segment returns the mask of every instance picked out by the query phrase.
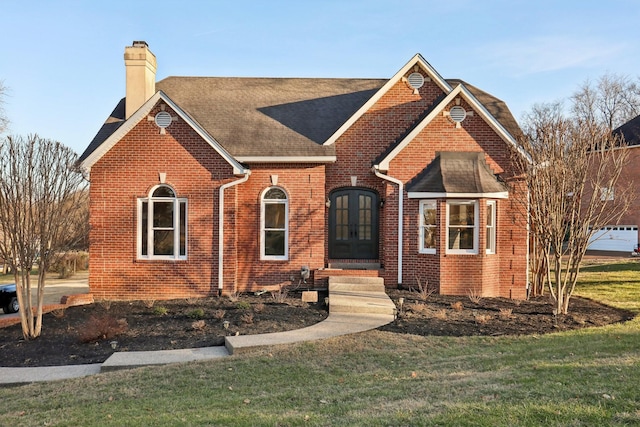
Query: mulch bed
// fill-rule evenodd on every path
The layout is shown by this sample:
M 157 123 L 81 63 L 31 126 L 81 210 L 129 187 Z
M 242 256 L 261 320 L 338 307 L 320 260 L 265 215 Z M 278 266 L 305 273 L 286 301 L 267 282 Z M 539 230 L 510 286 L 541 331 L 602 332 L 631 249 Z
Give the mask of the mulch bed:
M 242 295 L 235 302 L 226 297 L 148 302 L 143 301 L 99 303 L 44 314 L 42 336 L 29 342 L 23 339 L 20 324 L 0 329 L 0 367 L 50 366 L 76 364 L 102 363 L 115 351 L 140 351 L 190 348 L 223 345 L 225 335 L 256 334 L 297 329 L 322 321 L 329 315 L 321 294 L 319 303 L 303 303 L 299 295 L 291 294 L 284 303 L 278 303 L 269 295 Z M 397 303 L 401 297 L 405 300 L 396 320 L 380 329 L 386 331 L 406 334 L 456 336 L 485 335 L 489 336 L 541 334 L 566 330 L 604 325 L 633 319 L 633 314 L 627 311 L 613 308 L 587 299 L 572 297 L 569 315 L 555 317 L 548 298 L 520 301 L 497 298 L 483 298 L 474 302 L 466 297 L 430 295 L 424 303 L 419 293 L 402 290 L 388 290 L 388 295 Z

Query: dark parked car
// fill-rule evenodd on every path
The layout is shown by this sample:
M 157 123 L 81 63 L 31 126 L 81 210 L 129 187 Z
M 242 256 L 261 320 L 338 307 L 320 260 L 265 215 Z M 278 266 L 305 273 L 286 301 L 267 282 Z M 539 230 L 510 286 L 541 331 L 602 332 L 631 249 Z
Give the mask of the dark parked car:
M 19 305 L 17 297 L 16 288 L 16 284 L 9 284 L 0 286 L 0 305 L 5 313 L 14 313 L 19 311 Z

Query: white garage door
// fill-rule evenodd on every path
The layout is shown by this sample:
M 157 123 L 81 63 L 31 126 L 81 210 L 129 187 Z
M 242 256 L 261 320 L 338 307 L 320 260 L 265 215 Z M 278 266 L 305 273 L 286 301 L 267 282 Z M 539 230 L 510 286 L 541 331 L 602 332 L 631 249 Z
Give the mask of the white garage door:
M 596 232 L 588 248 L 590 250 L 614 251 L 631 252 L 637 246 L 638 240 L 638 226 L 607 226 Z

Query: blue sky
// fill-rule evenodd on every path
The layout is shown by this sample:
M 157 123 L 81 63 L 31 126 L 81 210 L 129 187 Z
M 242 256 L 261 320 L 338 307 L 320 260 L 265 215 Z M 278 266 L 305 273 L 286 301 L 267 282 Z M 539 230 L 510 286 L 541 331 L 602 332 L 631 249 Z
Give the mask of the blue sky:
M 518 120 L 534 104 L 566 98 L 581 84 L 609 72 L 636 78 L 640 75 L 640 0 L 567 0 L 505 1 L 459 0 L 451 2 L 424 0 L 368 0 L 172 1 L 56 1 L 0 0 L 3 34 L 0 51 L 0 78 L 8 89 L 4 109 L 11 122 L 9 133 L 23 135 L 33 133 L 65 143 L 80 155 L 124 93 L 124 48 L 134 40 L 146 40 L 158 61 L 158 80 L 168 76 L 342 77 L 389 78 L 418 52 L 444 77 L 462 79 L 506 101 Z

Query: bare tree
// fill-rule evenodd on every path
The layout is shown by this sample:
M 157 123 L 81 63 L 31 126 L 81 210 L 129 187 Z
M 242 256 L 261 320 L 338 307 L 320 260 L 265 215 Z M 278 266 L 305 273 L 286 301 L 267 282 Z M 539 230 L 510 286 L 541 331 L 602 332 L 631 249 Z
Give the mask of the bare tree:
M 4 100 L 8 89 L 4 85 L 3 81 L 0 81 L 0 134 L 4 133 L 8 129 L 9 121 L 3 106 L 5 101 Z
M 73 169 L 77 156 L 72 150 L 57 142 L 32 135 L 26 139 L 9 136 L 0 141 L 0 156 L 3 160 L 0 170 L 0 228 L 4 237 L 0 242 L 0 252 L 10 264 L 16 282 L 23 334 L 27 340 L 40 336 L 42 325 L 42 311 L 46 273 L 53 256 L 73 244 L 69 230 L 74 228 L 74 221 L 83 205 L 79 200 L 87 194 L 84 190 L 87 184 L 82 175 Z M 31 272 L 35 265 L 38 269 L 35 314 L 32 304 Z
M 640 85 L 633 81 L 627 76 L 612 74 L 605 74 L 594 83 L 587 79 L 571 97 L 572 105 L 572 111 L 579 120 L 588 123 L 595 123 L 606 127 L 611 131 L 640 114 Z
M 628 156 L 628 150 L 623 149 L 623 142 L 616 138 L 608 127 L 589 119 L 583 120 L 574 116 L 566 117 L 563 113 L 561 104 L 536 105 L 525 119 L 521 144 L 531 157 L 529 161 L 519 156 L 514 157 L 520 171 L 526 176 L 529 192 L 530 229 L 533 237 L 535 252 L 533 256 L 546 272 L 539 268 L 533 282 L 535 287 L 545 283 L 555 303 L 555 313 L 567 314 L 569 301 L 575 288 L 581 263 L 590 241 L 602 226 L 617 222 L 628 207 L 632 196 L 630 185 L 618 191 L 614 198 L 609 197 L 621 175 Z M 533 291 L 542 293 L 542 288 Z

